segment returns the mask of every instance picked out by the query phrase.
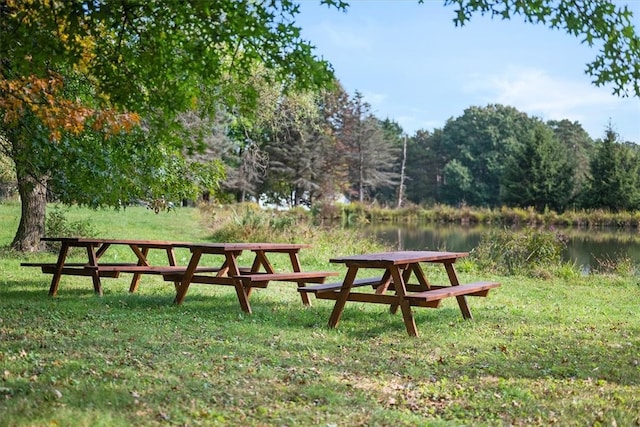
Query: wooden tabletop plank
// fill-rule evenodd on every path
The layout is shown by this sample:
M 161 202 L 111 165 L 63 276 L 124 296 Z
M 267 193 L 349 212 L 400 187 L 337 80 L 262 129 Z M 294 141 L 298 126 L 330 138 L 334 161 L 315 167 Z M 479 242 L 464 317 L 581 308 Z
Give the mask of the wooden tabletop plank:
M 91 245 L 96 246 L 104 244 L 123 245 L 131 245 L 141 247 L 169 248 L 173 247 L 190 248 L 201 248 L 205 253 L 209 250 L 220 251 L 240 251 L 245 250 L 275 252 L 289 252 L 311 247 L 311 244 L 299 243 L 281 243 L 259 242 L 186 242 L 176 241 L 154 240 L 123 239 L 101 238 L 66 237 L 42 237 L 41 241 L 58 242 L 64 242 L 72 245 L 79 245 L 84 246 Z
M 394 251 L 388 252 L 371 253 L 340 257 L 330 259 L 330 263 L 340 263 L 357 266 L 358 265 L 369 267 L 377 267 L 384 268 L 390 265 L 395 265 L 422 262 L 442 262 L 448 260 L 454 261 L 459 258 L 468 256 L 468 252 L 423 251 Z
M 104 238 L 65 237 L 42 237 L 41 241 L 58 242 L 62 242 L 70 244 L 72 246 L 97 246 L 105 244 L 116 245 L 128 245 L 132 246 L 156 248 L 188 247 L 192 243 L 186 242 L 181 242 L 157 240 L 120 239 Z

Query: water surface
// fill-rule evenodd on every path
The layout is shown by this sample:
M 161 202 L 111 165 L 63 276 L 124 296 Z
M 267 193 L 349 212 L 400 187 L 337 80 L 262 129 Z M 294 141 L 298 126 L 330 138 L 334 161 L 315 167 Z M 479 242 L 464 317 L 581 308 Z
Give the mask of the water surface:
M 477 246 L 481 239 L 482 235 L 490 231 L 492 227 L 484 226 L 468 227 L 456 225 L 425 226 L 421 227 L 393 224 L 395 225 L 370 225 L 365 228 L 366 233 L 377 237 L 397 250 L 443 250 L 469 252 Z M 640 264 L 640 233 L 634 229 L 572 229 L 555 229 L 567 237 L 567 244 L 564 253 L 564 260 L 573 262 L 587 271 L 600 260 L 615 259 L 622 257 L 630 257 L 636 264 Z

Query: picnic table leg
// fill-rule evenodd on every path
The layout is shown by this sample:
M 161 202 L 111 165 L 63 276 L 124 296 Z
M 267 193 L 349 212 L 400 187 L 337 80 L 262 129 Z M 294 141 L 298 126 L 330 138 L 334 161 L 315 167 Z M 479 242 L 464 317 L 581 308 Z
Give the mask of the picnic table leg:
M 251 287 L 245 288 L 244 283 L 239 279 L 233 279 L 233 285 L 236 289 L 236 294 L 240 303 L 240 308 L 246 313 L 251 314 L 251 304 L 249 304 L 249 295 L 251 295 Z M 238 256 L 242 252 L 226 252 L 226 263 L 229 270 L 229 275 L 233 277 L 240 275 L 240 267 L 238 267 Z M 262 251 L 256 251 L 256 257 L 251 267 L 251 271 L 259 271 L 261 263 L 267 270 L 270 266 L 272 273 L 273 269 L 266 259 Z
M 412 269 L 410 268 L 406 268 L 403 272 L 402 276 L 403 278 L 403 283 L 407 283 L 409 280 L 411 273 Z M 396 314 L 399 307 L 398 304 L 391 304 L 390 309 L 390 313 L 392 314 Z M 391 275 L 390 274 L 389 270 L 385 275 L 387 274 Z
M 297 251 L 288 252 L 289 254 L 292 266 L 294 272 L 300 272 L 301 268 Z M 311 302 L 307 292 L 299 292 L 302 302 L 304 306 L 311 306 Z M 304 287 L 306 284 L 304 281 L 297 284 Z
M 399 305 L 403 314 L 403 318 L 407 331 L 410 336 L 418 336 L 417 329 L 409 301 L 405 298 L 406 292 L 405 283 L 402 275 L 400 274 L 399 267 L 393 266 L 391 270 L 392 277 Z
M 103 291 L 101 287 L 100 274 L 98 268 L 98 258 L 99 258 L 96 254 L 94 247 L 91 245 L 87 245 L 86 248 L 89 261 L 89 266 L 93 267 L 91 275 L 93 283 L 95 294 L 96 292 L 99 296 L 103 296 Z
M 97 262 L 110 246 L 112 244 L 108 243 L 103 243 L 103 245 L 102 243 L 96 252 L 95 251 L 95 256 L 96 262 Z
M 239 302 L 242 310 L 248 314 L 252 314 L 251 306 L 249 302 L 249 295 L 251 291 L 251 288 L 245 288 L 241 280 L 234 279 L 234 285 Z
M 255 256 L 254 261 L 251 268 L 251 272 L 259 272 L 261 267 L 265 268 L 264 269 L 266 273 L 275 273 L 275 270 L 272 265 L 269 261 L 264 250 L 254 250 Z
M 133 244 L 131 247 L 136 255 L 137 255 L 138 259 L 137 266 L 148 266 L 147 257 L 149 251 L 149 247 L 145 247 L 140 251 L 138 247 Z M 130 285 L 129 292 L 133 293 L 137 290 L 142 273 L 136 272 L 134 274 Z
M 224 277 L 228 276 L 229 266 L 227 265 L 227 261 L 225 258 L 225 260 L 220 268 L 216 274 L 216 277 Z
M 49 293 L 50 296 L 54 297 L 57 293 L 58 288 L 65 262 L 69 247 L 69 244 L 63 241 L 61 244 L 61 246 L 57 262 L 56 263 L 56 268 L 52 278 Z
M 166 249 L 168 260 L 168 262 L 170 266 L 176 266 L 177 264 L 174 248 L 168 248 Z M 175 289 L 177 290 L 180 285 L 180 281 L 175 281 L 174 284 Z
M 426 291 L 431 289 L 431 286 L 429 282 L 424 273 L 424 272 L 419 263 L 414 263 L 416 264 L 412 264 L 411 270 L 413 271 L 417 279 L 419 284 L 422 286 L 422 290 Z
M 259 250 L 254 251 L 255 257 L 250 270 L 253 273 L 259 272 L 263 265 L 267 273 L 272 273 L 274 272 L 273 268 L 266 258 L 264 252 Z M 237 257 L 240 256 L 241 252 L 236 252 L 231 255 L 227 254 L 224 264 L 226 269 L 224 275 L 229 276 L 240 275 L 240 270 L 237 261 Z M 251 295 L 253 287 L 244 287 L 243 295 L 246 295 L 246 301 Z M 238 289 L 235 289 L 242 307 L 242 302 L 245 298 L 241 297 L 238 293 Z M 222 268 L 217 276 L 221 276 Z M 251 311 L 249 307 L 249 314 Z M 246 312 L 245 308 L 242 309 Z M 243 287 L 244 283 L 242 283 Z
M 331 315 L 329 321 L 329 327 L 335 328 L 339 322 L 341 316 L 349 296 L 350 291 L 358 271 L 358 267 L 350 266 L 346 275 L 338 297 L 335 304 Z
M 419 284 L 425 289 L 422 290 L 429 290 L 431 287 L 419 263 L 414 263 L 409 266 L 403 273 L 403 278 L 405 285 L 409 280 L 412 271 L 417 279 Z M 397 313 L 398 306 L 397 304 L 392 304 L 390 308 L 391 315 Z
M 380 295 L 384 294 L 388 289 L 391 283 L 391 275 L 389 270 L 386 270 L 382 277 L 381 282 L 380 280 L 380 285 L 376 287 L 375 294 Z
M 461 295 L 459 296 L 455 296 L 463 316 L 463 318 L 467 319 L 471 319 L 473 318 L 465 296 Z M 460 285 L 454 266 L 452 262 L 446 262 L 445 266 L 450 282 L 452 286 L 456 286 Z
M 185 297 L 191 282 L 193 276 L 202 255 L 202 250 L 195 248 L 192 250 L 192 254 L 191 258 L 184 275 L 179 286 L 176 291 L 176 296 L 174 302 L 175 304 L 180 305 Z

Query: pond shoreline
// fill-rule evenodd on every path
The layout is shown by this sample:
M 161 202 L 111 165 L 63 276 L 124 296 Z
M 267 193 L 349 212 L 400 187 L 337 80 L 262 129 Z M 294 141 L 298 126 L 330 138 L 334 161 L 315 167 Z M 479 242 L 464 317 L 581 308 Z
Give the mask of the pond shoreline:
M 488 208 L 454 207 L 441 205 L 425 208 L 415 206 L 393 209 L 353 203 L 346 205 L 336 205 L 313 207 L 312 213 L 316 221 L 325 222 L 339 221 L 347 225 L 366 224 L 413 224 L 417 225 L 442 224 L 452 224 L 466 226 L 488 225 L 493 226 L 571 227 L 584 229 L 603 228 L 619 228 L 640 230 L 640 211 L 622 212 L 612 212 L 604 210 L 594 210 L 586 211 L 570 210 L 560 213 L 552 211 L 537 212 L 532 208 Z
M 472 251 L 479 243 L 483 235 L 495 229 L 505 227 L 484 225 L 472 226 L 467 226 L 452 224 L 388 224 L 373 224 L 358 226 L 366 235 L 373 236 L 396 250 L 428 250 Z M 574 227 L 559 227 L 555 230 L 561 234 L 566 242 L 566 246 L 563 252 L 563 261 L 575 263 L 584 272 L 589 272 L 592 266 L 604 260 L 622 257 L 628 257 L 636 264 L 640 264 L 640 234 L 633 230 L 603 227 L 587 229 L 582 229 Z

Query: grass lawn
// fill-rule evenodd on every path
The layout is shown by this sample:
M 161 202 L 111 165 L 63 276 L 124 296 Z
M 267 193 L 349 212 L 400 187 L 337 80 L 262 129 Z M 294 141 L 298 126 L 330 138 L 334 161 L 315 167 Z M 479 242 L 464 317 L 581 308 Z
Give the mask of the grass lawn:
M 0 426 L 100 426 L 161 425 L 348 426 L 483 425 L 640 426 L 640 286 L 638 277 L 590 276 L 569 281 L 489 276 L 473 271 L 458 271 L 463 281 L 490 279 L 503 283 L 486 298 L 469 298 L 474 321 L 464 321 L 453 298 L 445 301 L 439 309 L 414 308 L 420 338 L 408 337 L 400 314 L 391 315 L 384 306 L 348 303 L 338 329 L 330 330 L 326 325 L 334 302 L 314 299 L 312 308 L 303 307 L 293 284 L 273 284 L 252 294 L 252 316 L 241 312 L 233 288 L 192 285 L 183 305 L 173 306 L 174 288 L 156 276 L 144 276 L 137 294 L 128 294 L 129 276 L 103 280 L 104 297 L 94 296 L 90 278 L 63 276 L 57 298 L 47 296 L 50 276 L 19 265 L 23 261 L 54 261 L 55 254 L 20 255 L 4 250 L 0 258 Z M 73 208 L 66 212 L 69 219 L 90 220 L 100 237 L 205 241 L 210 238 L 203 212 L 188 207 L 156 215 L 139 207 L 120 211 L 95 211 Z M 304 268 L 345 270 L 327 263 L 330 256 L 354 252 L 356 242 L 320 242 L 301 259 Z M 0 204 L 0 247 L 9 245 L 19 221 L 19 204 Z M 443 271 L 428 270 L 434 282 L 447 280 Z

